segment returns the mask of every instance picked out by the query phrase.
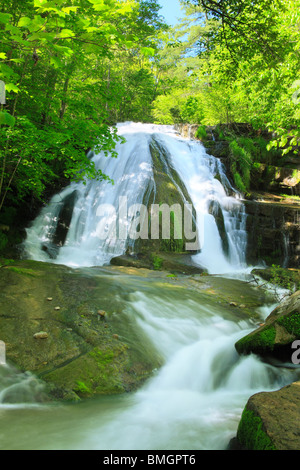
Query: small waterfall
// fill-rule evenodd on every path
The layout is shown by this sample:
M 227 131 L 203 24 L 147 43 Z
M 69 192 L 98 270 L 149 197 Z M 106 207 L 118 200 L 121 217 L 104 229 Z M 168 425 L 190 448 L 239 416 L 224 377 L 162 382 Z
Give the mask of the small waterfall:
M 168 158 L 167 167 L 172 169 L 169 176 L 174 180 L 171 172 L 176 172 L 188 192 L 197 215 L 198 231 L 201 235 L 201 251 L 193 255 L 194 263 L 206 269 L 212 274 L 231 272 L 246 268 L 245 256 L 247 237 L 245 226 L 246 218 L 244 207 L 236 190 L 231 186 L 220 160 L 207 154 L 201 143 L 182 138 L 177 134 L 172 126 L 160 126 L 145 124 L 124 123 L 118 125 L 118 133 L 126 138 L 126 143 L 117 145 L 118 158 L 110 158 L 101 153 L 92 157 L 97 169 L 99 168 L 114 181 L 114 185 L 106 181 L 88 181 L 71 184 L 53 198 L 27 230 L 27 236 L 24 246 L 26 256 L 32 259 L 53 262 L 73 266 L 99 266 L 108 264 L 112 258 L 124 254 L 130 245 L 135 246 L 128 235 L 138 212 L 129 214 L 122 206 L 122 201 L 126 199 L 126 207 L 134 207 L 138 209 L 141 204 L 145 206 L 149 205 L 149 195 L 155 191 L 155 183 L 153 175 L 153 163 L 150 149 L 154 142 L 163 149 Z M 99 237 L 100 227 L 105 233 L 105 237 Z
M 257 356 L 239 357 L 234 346 L 236 341 L 251 331 L 250 325 L 243 321 L 239 323 L 225 317 L 221 309 L 202 305 L 192 300 L 188 302 L 156 295 L 146 295 L 141 291 L 132 295 L 129 303 L 132 310 L 132 318 L 147 335 L 166 362 L 152 380 L 136 393 L 133 402 L 108 423 L 99 422 L 81 445 L 85 448 L 100 449 L 187 449 L 212 450 L 225 449 L 231 439 L 235 434 L 242 411 L 249 397 L 262 390 L 271 391 L 279 388 L 290 381 L 294 371 L 278 369 L 262 362 Z
M 6 365 L 0 365 L 0 410 L 4 408 L 18 408 L 26 406 L 38 406 L 38 403 L 43 400 L 44 384 L 40 381 L 32 374 L 28 372 L 23 373 L 16 370 L 10 365 L 4 364 Z

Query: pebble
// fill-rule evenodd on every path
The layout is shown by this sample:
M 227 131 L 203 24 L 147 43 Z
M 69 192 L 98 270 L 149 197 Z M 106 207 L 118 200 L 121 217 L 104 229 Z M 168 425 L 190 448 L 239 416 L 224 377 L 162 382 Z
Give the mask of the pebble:
M 52 301 L 54 299 L 52 297 L 48 297 L 47 300 L 48 301 Z
M 98 316 L 99 314 L 102 318 L 103 317 L 107 314 L 106 313 L 104 310 L 98 310 L 97 314 L 98 312 Z
M 61 307 L 57 306 L 53 309 L 57 311 L 61 309 L 59 308 Z
M 48 333 L 43 331 L 36 333 L 32 336 L 36 339 L 44 339 L 48 338 Z

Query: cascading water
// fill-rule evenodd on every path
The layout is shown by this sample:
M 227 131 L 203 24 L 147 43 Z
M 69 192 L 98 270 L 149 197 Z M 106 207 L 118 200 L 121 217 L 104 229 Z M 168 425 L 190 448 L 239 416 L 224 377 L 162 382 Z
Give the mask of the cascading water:
M 254 325 L 248 319 L 241 321 L 212 294 L 203 294 L 200 289 L 186 289 L 183 285 L 176 288 L 163 278 L 140 278 L 114 272 L 113 283 L 121 286 L 120 299 L 125 291 L 121 316 L 125 316 L 125 323 L 147 336 L 162 359 L 163 366 L 138 392 L 120 397 L 107 397 L 72 407 L 39 407 L 26 413 L 26 406 L 21 415 L 13 414 L 2 405 L 14 389 L 14 383 L 0 387 L 0 406 L 5 433 L 2 437 L 1 448 L 10 449 L 181 449 L 225 449 L 236 432 L 241 413 L 249 397 L 256 392 L 274 390 L 293 381 L 294 371 L 268 365 L 255 356 L 239 357 L 234 346 L 235 342 L 253 330 Z M 194 262 L 214 274 L 230 273 L 245 269 L 246 234 L 244 209 L 238 194 L 231 185 L 219 160 L 207 154 L 202 144 L 179 137 L 172 127 L 130 124 L 119 125 L 119 133 L 126 138 L 126 144 L 118 146 L 119 157 L 114 159 L 100 155 L 92 156 L 96 166 L 115 181 L 114 187 L 105 181 L 101 182 L 74 183 L 55 196 L 28 230 L 25 250 L 28 258 L 76 266 L 91 266 L 108 264 L 112 258 L 126 252 L 129 239 L 117 239 L 109 224 L 106 228 L 108 237 L 101 241 L 97 235 L 99 220 L 97 213 L 98 206 L 117 207 L 121 197 L 127 197 L 128 206 L 136 204 L 148 204 L 150 195 L 156 193 L 150 146 L 153 139 L 164 152 L 164 158 L 168 159 L 167 167 L 177 172 L 191 199 L 197 215 L 198 229 L 202 234 L 201 251 L 193 255 Z M 31 377 L 21 377 L 21 385 L 27 390 Z M 129 228 L 131 220 L 126 215 L 121 221 L 122 226 Z M 265 308 L 261 313 L 264 319 L 267 315 Z M 240 282 L 228 278 L 229 283 Z
M 207 297 L 200 303 L 198 297 L 171 286 L 157 286 L 155 282 L 135 279 L 136 289 L 125 302 L 123 313 L 126 317 L 126 321 L 147 336 L 163 359 L 164 364 L 140 390 L 133 394 L 90 400 L 79 405 L 54 407 L 41 406 L 34 408 L 23 404 L 21 415 L 13 414 L 10 407 L 0 405 L 2 424 L 5 431 L 0 448 L 14 449 L 139 450 L 211 450 L 226 449 L 230 441 L 235 435 L 240 417 L 248 398 L 256 392 L 275 390 L 293 381 L 294 371 L 287 369 L 280 369 L 264 363 L 257 356 L 239 357 L 234 347 L 235 342 L 253 329 L 248 321 L 236 321 L 234 315 Z M 122 276 L 121 283 L 131 281 Z M 23 384 L 26 389 L 27 385 L 28 376 Z
M 119 134 L 126 138 L 126 144 L 118 144 L 117 151 L 119 155 L 116 159 L 99 154 L 92 157 L 96 166 L 115 181 L 113 185 L 106 181 L 89 181 L 85 183 L 73 183 L 52 199 L 27 231 L 25 246 L 26 256 L 33 259 L 54 262 L 74 266 L 91 266 L 108 264 L 112 258 L 125 253 L 130 241 L 129 236 L 121 237 L 114 233 L 116 225 L 115 220 L 117 212 L 119 225 L 129 231 L 131 220 L 127 213 L 121 217 L 120 198 L 127 197 L 127 208 L 137 204 L 148 204 L 147 197 L 155 187 L 149 146 L 152 139 L 161 145 L 169 159 L 168 163 L 177 173 L 188 191 L 197 214 L 198 230 L 201 235 L 201 252 L 194 255 L 194 262 L 214 274 L 230 272 L 245 268 L 245 251 L 246 247 L 245 214 L 243 205 L 239 200 L 239 196 L 227 179 L 223 166 L 219 160 L 207 154 L 201 143 L 184 139 L 177 135 L 172 126 L 160 126 L 128 123 L 118 125 Z M 107 223 L 105 240 L 99 238 L 99 207 L 108 207 L 106 221 L 109 221 L 109 208 L 114 207 L 117 211 L 111 214 L 111 224 Z M 60 220 L 62 212 L 67 213 L 68 223 Z

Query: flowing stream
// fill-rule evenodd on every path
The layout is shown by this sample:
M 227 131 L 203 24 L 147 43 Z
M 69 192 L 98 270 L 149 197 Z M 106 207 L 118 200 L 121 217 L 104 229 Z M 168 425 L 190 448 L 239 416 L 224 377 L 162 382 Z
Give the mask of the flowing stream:
M 1 422 L 0 443 L 1 449 L 175 449 L 226 449 L 231 438 L 235 436 L 241 413 L 249 397 L 257 392 L 275 390 L 293 381 L 295 372 L 289 369 L 275 367 L 262 362 L 257 356 L 239 357 L 235 350 L 234 343 L 255 328 L 251 319 L 237 317 L 214 300 L 186 290 L 172 289 L 167 285 L 140 278 L 134 280 L 134 290 L 122 300 L 124 317 L 146 335 L 162 359 L 163 365 L 139 391 L 128 395 L 98 398 L 75 405 L 39 405 L 33 400 L 39 383 L 29 374 L 11 379 L 9 366 L 3 367 L 0 382 L 0 416 Z M 127 196 L 130 205 L 144 203 L 155 188 L 149 143 L 154 139 L 165 149 L 171 165 L 180 176 L 193 202 L 201 226 L 203 241 L 202 251 L 193 255 L 195 263 L 207 269 L 210 274 L 238 276 L 248 271 L 245 256 L 247 238 L 245 227 L 246 216 L 239 195 L 232 187 L 219 160 L 208 155 L 201 144 L 178 136 L 171 127 L 133 124 L 118 125 L 120 134 L 126 137 L 127 143 L 120 146 L 118 159 L 111 159 L 102 155 L 93 156 L 96 165 L 115 180 L 115 185 L 93 182 L 72 184 L 52 199 L 29 229 L 25 247 L 28 258 L 80 267 L 108 264 L 113 257 L 125 253 L 129 239 L 113 240 L 111 236 L 100 242 L 97 233 L 96 208 L 101 204 L 117 205 L 120 197 Z M 59 247 L 53 243 L 62 208 L 66 208 L 67 198 L 72 199 L 69 230 Z M 224 254 L 224 248 L 215 218 L 209 209 L 213 201 L 221 209 L 227 236 L 228 252 Z M 274 306 L 268 305 L 258 312 L 263 320 Z M 129 274 L 122 277 L 123 283 L 133 284 Z M 131 222 L 126 216 L 122 223 L 128 226 Z M 10 394 L 12 386 L 18 393 Z M 232 285 L 238 281 L 231 279 Z

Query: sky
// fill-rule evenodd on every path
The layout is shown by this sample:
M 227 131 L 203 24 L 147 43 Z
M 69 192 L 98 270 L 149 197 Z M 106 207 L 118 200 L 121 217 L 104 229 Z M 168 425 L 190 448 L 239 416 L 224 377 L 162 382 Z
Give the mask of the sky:
M 173 26 L 178 23 L 178 18 L 182 17 L 182 12 L 180 6 L 179 0 L 158 0 L 158 2 L 161 6 L 162 7 L 160 11 L 159 10 L 160 15 L 164 16 L 166 20 L 166 22 L 172 26 Z

